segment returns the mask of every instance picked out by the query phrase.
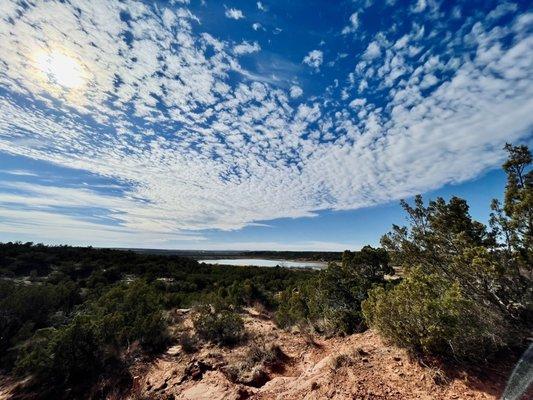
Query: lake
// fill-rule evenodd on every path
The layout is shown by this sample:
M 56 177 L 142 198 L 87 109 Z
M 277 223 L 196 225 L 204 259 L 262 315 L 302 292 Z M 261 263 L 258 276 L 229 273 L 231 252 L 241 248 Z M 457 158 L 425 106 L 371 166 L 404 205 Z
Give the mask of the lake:
M 306 261 L 273 260 L 265 259 L 251 259 L 236 258 L 232 259 L 222 259 L 200 260 L 197 261 L 202 262 L 209 264 L 227 265 L 242 266 L 251 266 L 270 267 L 274 267 L 278 265 L 282 267 L 293 268 L 307 268 L 320 269 L 325 267 L 326 263 L 322 262 Z

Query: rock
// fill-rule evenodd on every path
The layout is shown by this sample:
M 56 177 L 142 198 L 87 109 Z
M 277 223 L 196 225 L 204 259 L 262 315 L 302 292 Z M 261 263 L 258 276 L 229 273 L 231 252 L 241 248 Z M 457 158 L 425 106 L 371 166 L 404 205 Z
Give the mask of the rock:
M 261 367 L 256 367 L 251 371 L 240 378 L 238 381 L 246 386 L 250 386 L 258 388 L 261 387 L 271 379 L 265 369 Z
M 190 378 L 194 380 L 200 380 L 202 377 L 205 371 L 210 370 L 212 370 L 211 366 L 207 364 L 202 361 L 194 361 L 187 365 L 187 366 L 185 370 L 185 376 Z
M 356 350 L 357 352 L 360 356 L 366 356 L 370 354 L 361 348 L 359 348 Z

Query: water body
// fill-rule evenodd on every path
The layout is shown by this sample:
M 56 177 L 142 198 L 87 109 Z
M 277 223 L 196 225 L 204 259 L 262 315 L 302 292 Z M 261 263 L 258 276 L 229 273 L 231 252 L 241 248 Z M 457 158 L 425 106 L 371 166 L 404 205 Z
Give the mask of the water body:
M 249 259 L 236 258 L 232 259 L 222 259 L 200 260 L 197 261 L 202 262 L 209 264 L 244 266 L 276 267 L 277 266 L 291 268 L 307 268 L 320 269 L 325 267 L 326 263 L 322 262 L 306 261 L 273 260 L 267 259 Z

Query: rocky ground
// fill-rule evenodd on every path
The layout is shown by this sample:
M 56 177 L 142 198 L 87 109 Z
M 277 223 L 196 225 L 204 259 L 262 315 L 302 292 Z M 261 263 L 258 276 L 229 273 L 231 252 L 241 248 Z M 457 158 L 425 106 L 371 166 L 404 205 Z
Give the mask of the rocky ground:
M 150 363 L 139 364 L 134 371 L 135 386 L 129 398 L 193 399 L 197 400 L 238 399 L 370 399 L 498 399 L 502 393 L 509 368 L 485 368 L 475 374 L 457 370 L 446 371 L 410 358 L 405 351 L 385 344 L 375 332 L 371 331 L 342 338 L 325 338 L 314 337 L 298 332 L 286 332 L 276 328 L 273 321 L 250 309 L 245 318 L 247 329 L 250 333 L 248 342 L 233 349 L 225 349 L 214 346 L 203 346 L 196 353 L 188 354 L 183 352 L 179 345 L 169 349 L 166 354 Z M 257 349 L 266 349 L 266 359 L 250 354 L 250 347 Z
M 197 351 L 186 353 L 180 344 L 169 348 L 166 353 L 152 360 L 140 358 L 133 365 L 130 372 L 133 377 L 133 386 L 129 377 L 127 385 L 130 389 L 125 392 L 117 382 L 117 395 L 103 396 L 108 399 L 155 400 L 185 399 L 196 400 L 226 400 L 249 399 L 263 400 L 322 399 L 348 399 L 371 400 L 392 399 L 396 400 L 409 399 L 445 400 L 452 399 L 500 399 L 513 360 L 508 361 L 506 366 L 488 366 L 477 372 L 450 369 L 446 370 L 411 358 L 405 351 L 384 343 L 376 333 L 371 331 L 342 338 L 330 338 L 314 337 L 299 331 L 288 332 L 278 329 L 269 317 L 250 308 L 244 317 L 247 330 L 249 334 L 246 342 L 234 348 L 223 348 L 212 345 L 199 345 Z M 193 333 L 188 311 L 177 310 L 176 315 L 176 330 Z M 11 399 L 16 387 L 24 383 L 0 379 L 0 400 Z

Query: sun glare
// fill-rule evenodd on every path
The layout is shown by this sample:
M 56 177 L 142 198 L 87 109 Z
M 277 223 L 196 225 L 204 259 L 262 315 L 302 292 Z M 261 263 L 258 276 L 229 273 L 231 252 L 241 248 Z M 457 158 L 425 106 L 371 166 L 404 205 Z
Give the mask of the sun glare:
M 58 50 L 54 50 L 50 52 L 41 52 L 36 55 L 35 60 L 35 66 L 42 75 L 46 83 L 54 85 L 59 85 L 66 89 L 76 89 L 82 87 L 86 81 L 86 74 L 83 66 L 72 57 L 69 56 Z

